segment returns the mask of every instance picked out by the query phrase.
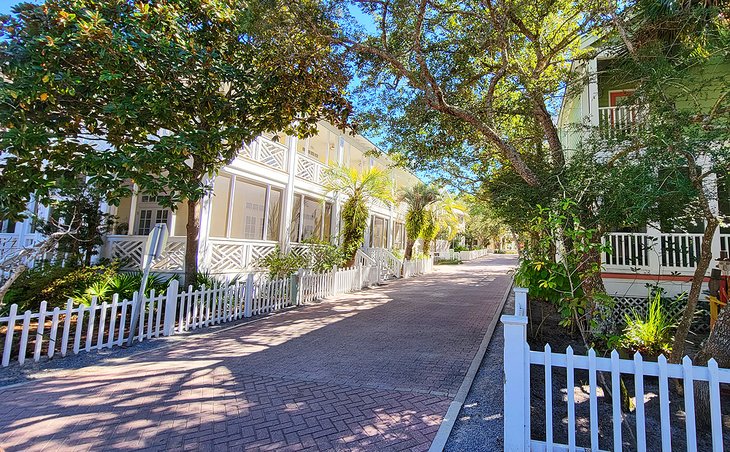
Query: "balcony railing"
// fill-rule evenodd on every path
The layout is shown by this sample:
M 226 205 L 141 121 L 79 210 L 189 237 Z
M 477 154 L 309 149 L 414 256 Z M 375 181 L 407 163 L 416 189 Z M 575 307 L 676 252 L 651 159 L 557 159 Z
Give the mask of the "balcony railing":
M 326 165 L 312 158 L 302 155 L 298 155 L 296 165 L 297 169 L 296 174 L 297 177 L 317 184 L 324 184 L 324 173 L 327 167 Z
M 264 164 L 278 170 L 287 171 L 287 159 L 288 147 L 282 144 L 275 142 L 263 137 L 259 136 L 251 143 L 243 146 L 239 155 Z
M 599 107 L 598 111 L 599 115 L 599 128 L 602 138 L 609 139 L 615 139 L 620 138 L 639 129 L 642 121 L 646 113 L 646 106 L 628 105 L 630 106 Z
M 644 233 L 610 233 L 603 242 L 611 247 L 611 253 L 604 253 L 603 260 L 606 271 L 633 272 L 639 272 L 653 274 L 670 273 L 674 272 L 688 274 L 694 271 L 700 258 L 702 242 L 702 234 L 671 233 L 650 234 Z M 730 234 L 720 234 L 720 251 L 728 251 L 730 247 Z

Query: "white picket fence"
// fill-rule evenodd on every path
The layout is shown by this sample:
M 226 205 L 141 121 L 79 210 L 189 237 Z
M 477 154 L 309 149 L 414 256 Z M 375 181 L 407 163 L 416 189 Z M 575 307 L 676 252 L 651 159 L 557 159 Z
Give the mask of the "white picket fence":
M 419 275 L 433 271 L 433 258 L 420 258 L 422 259 L 405 260 L 403 263 L 403 277 L 407 278 Z
M 115 294 L 109 302 L 99 302 L 94 298 L 89 306 L 83 305 L 74 306 L 73 300 L 68 300 L 65 310 L 58 307 L 48 311 L 46 301 L 41 303 L 39 312 L 19 313 L 17 304 L 11 305 L 8 317 L 0 317 L 0 364 L 6 368 L 14 358 L 21 364 L 30 359 L 37 362 L 43 357 L 65 356 L 70 353 L 108 348 L 125 344 L 131 335 L 134 342 L 193 330 L 248 317 L 274 312 L 289 307 L 332 296 L 355 291 L 380 283 L 380 276 L 377 264 L 340 269 L 318 274 L 302 271 L 288 279 L 269 280 L 249 274 L 246 280 L 229 285 L 195 289 L 191 286 L 180 292 L 177 280 L 171 281 L 165 294 L 157 294 L 153 291 L 141 303 L 136 331 L 130 332 L 133 308 L 139 301 L 136 293 L 132 300 L 120 300 Z M 409 277 L 431 270 L 430 259 L 409 262 Z
M 618 352 L 614 350 L 609 358 L 598 357 L 592 348 L 586 356 L 574 354 L 569 346 L 565 354 L 553 353 L 548 343 L 543 351 L 531 351 L 527 342 L 527 289 L 515 288 L 515 315 L 502 315 L 501 320 L 504 326 L 504 450 L 511 451 L 544 450 L 602 450 L 599 441 L 598 396 L 597 372 L 610 372 L 612 394 L 620 394 L 620 375 L 633 375 L 636 405 L 635 416 L 636 449 L 641 452 L 660 449 L 658 444 L 647 445 L 644 381 L 646 377 L 657 377 L 659 386 L 661 437 L 661 451 L 672 451 L 671 439 L 669 378 L 683 379 L 686 445 L 687 451 L 697 451 L 697 430 L 695 414 L 694 382 L 707 382 L 709 386 L 712 451 L 723 451 L 723 438 L 720 400 L 720 384 L 730 383 L 730 369 L 719 368 L 714 359 L 710 360 L 707 366 L 693 366 L 690 357 L 685 356 L 681 364 L 669 364 L 664 356 L 660 356 L 657 362 L 644 361 L 638 352 L 632 360 L 619 358 Z M 531 366 L 543 366 L 545 390 L 545 441 L 531 439 Z M 567 444 L 559 443 L 553 435 L 553 370 L 562 368 L 566 371 L 567 425 Z M 575 370 L 588 371 L 589 387 L 589 418 L 590 444 L 579 445 L 576 441 L 576 394 Z M 621 451 L 623 446 L 621 425 L 622 421 L 620 397 L 612 397 L 612 437 L 615 450 Z
M 442 259 L 467 261 L 480 258 L 485 256 L 489 254 L 489 251 L 486 249 L 482 249 L 467 251 L 455 251 L 452 249 L 445 251 L 441 251 L 436 253 L 436 259 Z
M 341 294 L 348 293 L 358 290 L 363 287 L 363 284 L 367 285 L 367 281 L 363 281 L 363 275 L 369 273 L 363 266 L 340 269 L 335 269 L 329 272 L 323 273 L 312 273 L 305 270 L 300 270 L 298 280 L 300 285 L 299 290 L 300 300 L 305 303 L 324 298 Z

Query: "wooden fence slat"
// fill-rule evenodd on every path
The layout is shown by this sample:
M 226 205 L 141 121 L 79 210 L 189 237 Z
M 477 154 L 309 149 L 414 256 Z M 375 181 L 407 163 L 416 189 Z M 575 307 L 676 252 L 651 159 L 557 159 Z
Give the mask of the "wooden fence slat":
M 575 389 L 574 378 L 573 355 L 573 350 L 571 346 L 568 346 L 566 350 L 567 368 L 566 366 L 567 380 L 567 401 L 568 423 L 568 446 L 570 452 L 575 452 L 576 448 L 576 432 L 575 409 Z
M 110 319 L 109 328 L 107 339 L 106 347 L 111 349 L 114 343 L 116 326 L 118 307 L 118 303 L 119 295 L 115 293 L 112 298 L 111 311 Z
M 7 330 L 3 349 L 2 366 L 6 367 L 9 365 L 15 326 L 17 314 L 17 304 L 11 304 L 7 322 Z
M 693 368 L 691 359 L 687 356 L 685 356 L 682 361 L 684 376 L 683 383 L 684 391 L 685 413 L 686 428 L 687 448 L 687 452 L 697 452 L 696 435 L 695 408 L 694 405 L 694 387 Z
M 97 302 L 97 298 L 92 296 L 92 301 L 90 306 L 86 337 L 85 346 L 85 350 L 88 352 L 91 348 L 93 334 L 94 330 L 94 325 L 96 316 Z
M 619 452 L 623 449 L 622 438 L 622 422 L 621 399 L 620 365 L 618 352 L 614 349 L 611 353 L 611 375 L 612 383 L 611 387 L 612 391 L 612 410 L 613 432 L 614 450 Z
M 130 301 L 125 299 L 122 303 L 119 329 L 118 334 L 117 345 L 120 346 L 124 343 L 125 337 L 125 331 L 126 321 L 128 306 L 130 305 Z M 129 334 L 134 334 L 131 330 Z
M 546 433 L 546 450 L 552 450 L 553 438 L 553 424 L 552 420 L 553 412 L 553 402 L 552 379 L 552 365 L 551 361 L 552 355 L 550 344 L 546 344 L 544 349 L 545 351 L 544 370 L 545 374 L 545 393 Z
M 106 301 L 103 301 L 100 310 L 100 318 L 98 331 L 97 338 L 96 349 L 102 349 L 105 343 L 104 338 L 108 305 Z
M 52 321 L 48 344 L 47 357 L 52 358 L 55 352 L 56 346 L 56 340 L 58 329 L 59 319 L 60 315 L 60 311 L 59 307 L 54 307 L 52 314 Z
M 663 355 L 658 356 L 659 374 L 658 380 L 659 384 L 660 412 L 660 418 L 662 441 L 662 450 L 665 452 L 671 452 L 671 437 L 670 416 L 669 405 L 670 407 L 669 390 L 667 372 L 667 358 Z
M 68 350 L 68 345 L 70 336 L 71 324 L 71 320 L 73 313 L 73 303 L 72 299 L 68 299 L 66 304 L 66 308 L 64 312 L 64 321 L 62 341 L 60 351 L 61 356 L 65 357 Z
M 150 296 L 148 301 L 147 318 L 147 324 L 146 339 L 151 339 L 153 334 L 155 308 L 157 304 L 155 298 L 155 291 L 153 288 L 150 292 Z
M 643 359 L 640 353 L 636 352 L 634 355 L 634 363 L 635 367 L 634 372 L 635 394 L 636 416 L 637 448 L 639 452 L 646 452 L 646 429 L 645 412 L 643 370 Z
M 589 361 L 589 398 L 590 420 L 590 430 L 591 450 L 599 450 L 598 419 L 597 383 L 596 366 L 596 354 L 594 349 L 590 348 L 588 353 Z
M 724 448 L 723 441 L 721 403 L 719 380 L 719 369 L 716 360 L 711 358 L 708 362 L 709 375 L 709 379 L 710 411 L 713 452 L 722 452 Z
M 19 350 L 18 355 L 18 361 L 20 365 L 24 364 L 26 357 L 28 339 L 30 326 L 31 316 L 32 312 L 28 310 L 24 313 Z
M 40 358 L 42 349 L 44 329 L 45 329 L 45 319 L 47 312 L 47 303 L 45 300 L 41 302 L 40 307 L 37 326 L 36 331 L 36 338 L 34 346 L 33 359 L 34 361 L 38 362 Z
M 74 340 L 73 353 L 78 354 L 80 349 L 81 339 L 85 314 L 86 310 L 84 305 L 80 303 L 78 310 Z
M 156 338 L 159 337 L 162 325 L 161 326 L 162 320 L 161 316 L 164 304 L 165 299 L 162 293 L 158 298 L 156 305 L 156 313 L 154 337 Z

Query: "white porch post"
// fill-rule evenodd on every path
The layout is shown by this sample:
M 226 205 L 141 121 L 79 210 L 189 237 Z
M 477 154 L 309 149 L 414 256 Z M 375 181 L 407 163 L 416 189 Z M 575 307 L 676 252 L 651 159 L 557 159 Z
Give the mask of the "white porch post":
M 522 295 L 515 288 L 516 302 L 516 315 L 502 315 L 501 320 L 504 326 L 504 451 L 528 451 L 530 444 L 530 411 L 529 388 L 530 378 L 529 347 L 526 341 L 526 335 L 528 319 L 525 315 L 518 315 L 517 297 Z
M 386 243 L 386 248 L 390 250 L 393 246 L 393 242 L 394 220 L 394 208 L 392 203 L 390 203 L 389 208 L 388 225 L 386 235 L 387 236 Z
M 647 235 L 653 243 L 647 243 L 648 251 L 648 266 L 649 274 L 658 275 L 661 271 L 661 231 L 652 225 L 647 225 Z
M 294 202 L 294 189 L 297 158 L 297 136 L 290 136 L 288 143 L 288 154 L 287 165 L 288 177 L 286 186 L 284 192 L 283 213 L 282 226 L 280 234 L 280 245 L 283 252 L 288 252 L 290 247 L 290 229 L 292 218 L 292 213 Z
M 127 235 L 134 235 L 135 223 L 138 198 L 139 187 L 135 183 L 132 189 L 132 193 L 130 201 L 130 208 L 128 226 L 128 230 Z
M 589 77 L 588 82 L 588 103 L 590 118 L 590 122 L 591 126 L 596 127 L 599 125 L 599 117 L 598 86 L 598 82 L 597 59 L 595 58 L 588 61 L 588 73 Z
M 707 196 L 711 211 L 717 217 L 720 215 L 719 208 L 717 175 L 713 173 L 708 175 L 704 181 L 704 189 L 708 196 Z M 715 232 L 712 241 L 712 260 L 710 264 L 710 269 L 715 267 L 718 263 L 721 251 L 720 228 L 719 226 Z M 709 162 L 703 162 L 703 172 L 710 168 Z

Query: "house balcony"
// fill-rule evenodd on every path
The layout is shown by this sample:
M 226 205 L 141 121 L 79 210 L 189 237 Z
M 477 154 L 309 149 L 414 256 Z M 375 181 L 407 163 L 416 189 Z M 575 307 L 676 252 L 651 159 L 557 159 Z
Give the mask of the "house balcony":
M 611 273 L 690 276 L 694 272 L 700 257 L 702 242 L 702 234 L 676 233 L 626 233 L 619 232 L 609 234 L 604 240 L 604 244 L 611 246 L 612 253 L 603 253 L 602 259 L 605 272 Z M 713 241 L 713 259 L 719 258 L 721 253 L 730 251 L 730 234 L 722 234 L 718 233 Z M 715 266 L 714 260 L 710 268 Z
M 259 163 L 276 170 L 286 173 L 289 171 L 290 158 L 288 158 L 290 150 L 286 145 L 271 140 L 262 136 L 258 136 L 253 142 L 242 147 L 239 157 Z M 298 179 L 310 182 L 319 185 L 323 185 L 325 181 L 324 175 L 328 165 L 308 156 L 298 153 L 296 157 L 295 170 L 294 174 Z
M 598 107 L 598 124 L 601 138 L 606 139 L 619 139 L 639 130 L 643 119 L 646 115 L 647 108 L 644 106 L 629 105 L 623 106 Z

